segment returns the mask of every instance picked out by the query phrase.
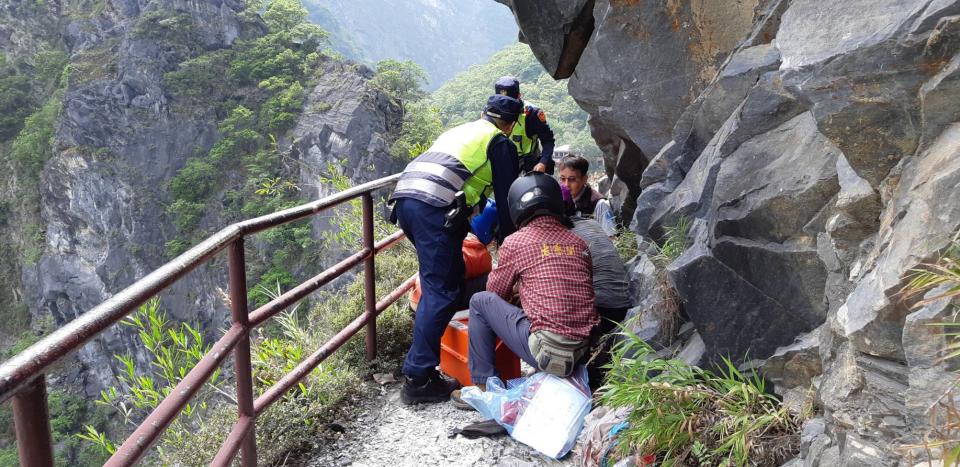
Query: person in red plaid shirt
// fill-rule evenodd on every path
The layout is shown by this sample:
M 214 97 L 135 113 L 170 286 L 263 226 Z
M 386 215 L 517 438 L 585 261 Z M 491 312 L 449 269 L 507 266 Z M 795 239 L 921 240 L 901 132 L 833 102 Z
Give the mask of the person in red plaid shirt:
M 508 196 L 511 217 L 520 230 L 507 237 L 500 247 L 498 265 L 489 275 L 486 292 L 475 294 L 470 301 L 468 365 L 473 383 L 483 389 L 488 378 L 496 375 L 495 361 L 495 343 L 497 336 L 518 356 L 534 368 L 563 376 L 569 375 L 576 364 L 582 362 L 588 350 L 591 331 L 600 321 L 594 303 L 591 260 L 587 243 L 568 228 L 572 225 L 565 215 L 561 192 L 557 181 L 545 174 L 533 173 L 518 179 L 512 184 Z M 470 408 L 459 397 L 459 392 L 455 391 L 452 398 L 457 407 Z M 520 308 L 508 302 L 513 299 L 515 287 L 519 288 Z

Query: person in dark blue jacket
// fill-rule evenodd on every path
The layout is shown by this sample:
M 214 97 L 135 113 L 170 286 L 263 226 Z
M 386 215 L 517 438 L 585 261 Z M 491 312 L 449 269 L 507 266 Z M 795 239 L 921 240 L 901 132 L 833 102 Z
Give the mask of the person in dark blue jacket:
M 446 401 L 459 384 L 444 377 L 436 370 L 440 357 L 440 339 L 457 308 L 464 285 L 465 266 L 462 254 L 462 244 L 470 228 L 469 218 L 474 209 L 483 207 L 490 196 L 505 200 L 511 184 L 518 176 L 518 163 L 515 145 L 507 138 L 523 110 L 521 102 L 508 96 L 494 95 L 488 101 L 481 119 L 455 127 L 441 134 L 428 150 L 409 163 L 403 172 L 391 197 L 391 202 L 395 202 L 392 216 L 415 247 L 419 265 L 421 298 L 417 306 L 412 344 L 403 365 L 404 381 L 400 399 L 406 404 Z M 501 241 L 516 230 L 505 204 L 496 210 L 500 225 L 498 237 Z
M 517 78 L 510 76 L 504 76 L 497 80 L 494 87 L 496 94 L 508 96 L 520 100 L 524 105 L 524 112 L 520 116 L 516 125 L 510 137 L 517 147 L 521 173 L 536 171 L 553 175 L 554 169 L 553 155 L 555 143 L 554 133 L 547 122 L 545 112 L 530 102 L 521 100 L 520 83 Z

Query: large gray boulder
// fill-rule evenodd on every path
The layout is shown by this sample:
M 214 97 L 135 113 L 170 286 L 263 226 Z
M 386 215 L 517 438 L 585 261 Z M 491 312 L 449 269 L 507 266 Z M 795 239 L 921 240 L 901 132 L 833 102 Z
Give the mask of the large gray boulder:
M 556 78 L 570 78 L 569 91 L 579 105 L 589 112 L 592 132 L 604 152 L 608 175 L 615 175 L 630 188 L 624 202 L 625 218 L 629 221 L 639 191 L 637 187 L 644 169 L 670 139 L 674 125 L 685 109 L 715 76 L 726 57 L 751 29 L 758 0 L 739 1 L 729 0 L 699 4 L 661 0 L 650 2 L 622 2 L 606 0 L 572 1 L 510 0 L 510 4 L 520 27 L 521 35 L 547 70 Z
M 568 78 L 575 68 L 594 28 L 593 11 L 595 0 L 576 0 L 561 2 L 545 2 L 504 0 L 500 2 L 510 7 L 521 29 L 521 38 L 530 43 L 534 54 L 552 76 L 559 79 Z
M 953 0 L 764 1 L 747 5 L 716 1 L 690 12 L 679 2 L 617 2 L 595 1 L 594 31 L 571 77 L 570 92 L 590 114 L 593 133 L 606 154 L 607 173 L 625 182 L 636 207 L 630 226 L 644 240 L 659 240 L 682 216 L 692 221 L 688 249 L 666 269 L 705 345 L 707 363 L 720 357 L 770 359 L 764 369 L 783 391 L 814 390 L 824 425 L 805 445 L 802 462 L 807 465 L 897 465 L 907 451 L 898 447 L 920 442 L 931 427 L 930 415 L 955 380 L 938 356 L 944 342 L 936 325 L 951 310 L 944 302 L 917 307 L 900 292 L 916 266 L 937 259 L 960 226 L 960 86 L 960 2 Z M 549 41 L 527 33 L 531 49 L 550 48 Z M 714 24 L 697 22 L 699 12 L 709 12 Z M 928 453 L 913 451 L 913 461 L 923 460 Z M 638 304 L 651 294 L 638 288 Z M 671 19 L 681 18 L 679 31 Z

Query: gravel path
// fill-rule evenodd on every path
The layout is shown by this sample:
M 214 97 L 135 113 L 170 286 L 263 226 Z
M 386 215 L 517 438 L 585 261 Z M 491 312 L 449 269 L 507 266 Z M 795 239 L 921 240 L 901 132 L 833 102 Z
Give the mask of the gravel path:
M 507 436 L 490 439 L 469 440 L 460 436 L 450 439 L 447 434 L 451 430 L 482 419 L 478 412 L 457 410 L 450 403 L 428 404 L 409 407 L 402 404 L 399 397 L 400 384 L 396 383 L 380 386 L 370 382 L 364 385 L 364 391 L 339 423 L 333 425 L 340 433 L 304 458 L 303 464 L 312 467 L 343 466 L 517 466 L 578 466 L 574 454 L 569 454 L 561 462 L 550 459 Z

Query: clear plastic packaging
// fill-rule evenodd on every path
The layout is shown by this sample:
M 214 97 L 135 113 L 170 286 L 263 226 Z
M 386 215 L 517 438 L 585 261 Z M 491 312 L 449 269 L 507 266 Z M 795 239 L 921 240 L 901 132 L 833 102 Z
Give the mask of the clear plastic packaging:
M 488 378 L 485 392 L 473 386 L 464 388 L 461 394 L 462 399 L 478 410 L 485 417 L 496 420 L 515 439 L 554 459 L 560 459 L 573 448 L 586 416 L 591 411 L 591 396 L 586 368 L 580 365 L 568 379 L 540 372 L 528 377 L 509 381 L 506 386 L 498 377 Z

